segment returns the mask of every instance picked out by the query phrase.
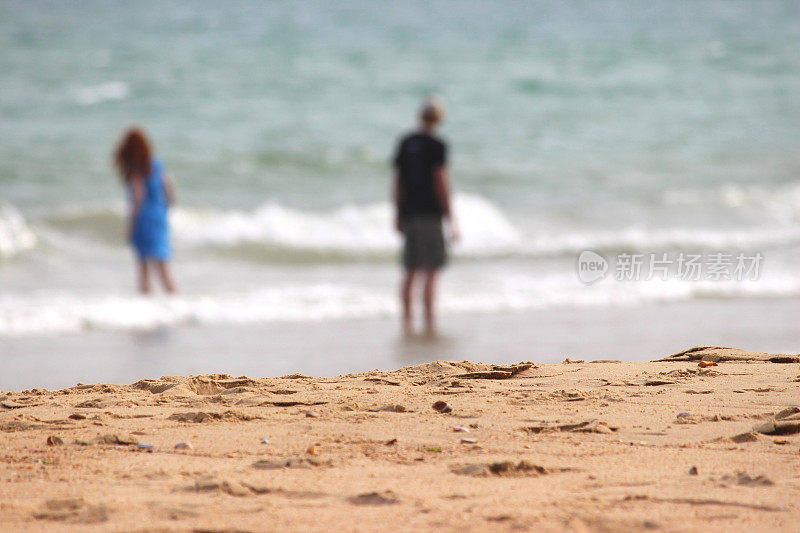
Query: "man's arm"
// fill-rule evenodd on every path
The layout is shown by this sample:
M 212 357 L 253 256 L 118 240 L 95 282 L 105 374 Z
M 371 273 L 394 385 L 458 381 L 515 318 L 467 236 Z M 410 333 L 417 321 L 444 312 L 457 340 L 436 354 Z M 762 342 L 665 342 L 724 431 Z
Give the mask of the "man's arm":
M 404 231 L 403 224 L 400 213 L 400 207 L 403 196 L 403 189 L 399 170 L 395 170 L 394 175 L 392 196 L 395 209 L 395 226 L 396 230 L 402 233 Z
M 446 166 L 442 165 L 437 168 L 434 173 L 435 185 L 436 192 L 443 210 L 445 217 L 449 219 L 451 238 L 456 241 L 459 237 L 458 228 L 452 208 L 451 195 L 451 185 L 448 171 Z

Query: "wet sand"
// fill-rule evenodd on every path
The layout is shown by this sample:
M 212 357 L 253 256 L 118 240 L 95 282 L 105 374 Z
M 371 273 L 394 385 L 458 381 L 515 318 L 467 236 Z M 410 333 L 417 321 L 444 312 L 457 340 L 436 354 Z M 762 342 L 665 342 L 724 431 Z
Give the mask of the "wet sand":
M 523 310 L 516 312 L 446 314 L 442 318 L 442 337 L 434 342 L 419 340 L 408 341 L 399 334 L 399 320 L 394 316 L 370 319 L 215 326 L 198 324 L 133 331 L 89 331 L 80 334 L 27 337 L 0 337 L 0 352 L 3 356 L 0 390 L 38 388 L 59 389 L 78 383 L 131 383 L 143 377 L 221 373 L 254 376 L 277 376 L 298 372 L 314 376 L 330 376 L 373 369 L 393 369 L 440 360 L 489 360 L 496 364 L 528 360 L 555 364 L 567 359 L 618 359 L 637 362 L 651 360 L 696 344 L 725 344 L 751 350 L 780 352 L 795 351 L 800 337 L 800 298 L 753 299 L 732 306 L 729 300 L 705 300 L 603 308 Z M 57 371 L 42 373 L 42 369 L 55 366 Z
M 791 531 L 800 521 L 800 366 L 796 355 L 781 359 L 727 349 L 695 351 L 667 361 L 635 363 L 589 362 L 512 366 L 440 361 L 401 369 L 321 378 L 296 375 L 259 379 L 212 375 L 142 380 L 130 385 L 81 385 L 60 391 L 34 390 L 0 393 L 0 525 L 7 531 L 387 531 L 506 531 L 525 528 L 542 531 L 687 531 Z M 448 403 L 451 412 L 436 412 L 434 402 Z M 716 366 L 699 365 L 700 359 L 717 361 Z

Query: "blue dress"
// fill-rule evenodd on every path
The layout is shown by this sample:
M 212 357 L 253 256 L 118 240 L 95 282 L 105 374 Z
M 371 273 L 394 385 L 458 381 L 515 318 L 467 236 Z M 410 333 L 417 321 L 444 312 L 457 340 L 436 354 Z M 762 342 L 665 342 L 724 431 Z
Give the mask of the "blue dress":
M 140 259 L 155 259 L 163 262 L 171 258 L 172 252 L 168 214 L 168 203 L 164 179 L 165 170 L 163 162 L 159 159 L 153 159 L 151 167 L 151 172 L 145 183 L 145 197 L 135 224 L 132 243 L 135 250 Z M 133 198 L 132 190 L 129 190 L 129 198 Z

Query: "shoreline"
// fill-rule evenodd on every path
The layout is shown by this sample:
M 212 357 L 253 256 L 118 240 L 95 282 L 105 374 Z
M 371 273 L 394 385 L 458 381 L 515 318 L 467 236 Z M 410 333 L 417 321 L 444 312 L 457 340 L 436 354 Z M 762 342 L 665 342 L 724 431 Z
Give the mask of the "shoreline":
M 576 309 L 572 308 L 486 313 L 445 314 L 441 318 L 442 339 L 438 342 L 408 342 L 400 336 L 397 317 L 305 323 L 277 323 L 217 326 L 191 325 L 140 331 L 90 331 L 79 334 L 22 338 L 0 338 L 0 353 L 4 353 L 4 371 L 0 373 L 0 390 L 19 390 L 34 387 L 60 389 L 80 382 L 131 383 L 139 379 L 157 376 L 222 373 L 253 376 L 275 376 L 298 372 L 321 377 L 380 368 L 392 369 L 439 360 L 490 360 L 498 364 L 530 359 L 542 363 L 558 363 L 566 359 L 617 359 L 639 361 L 654 359 L 694 344 L 734 345 L 744 349 L 794 353 L 800 336 L 800 298 L 747 300 L 732 307 L 727 300 L 668 302 L 639 307 L 617 307 L 606 309 Z M 43 373 L 40 368 L 57 368 L 57 372 Z
M 59 391 L 33 390 L 0 393 L 0 437 L 4 443 L 0 470 L 0 523 L 15 531 L 59 530 L 142 531 L 385 530 L 389 522 L 401 530 L 506 531 L 515 529 L 601 531 L 676 530 L 747 531 L 787 531 L 800 521 L 800 482 L 796 472 L 800 444 L 799 371 L 797 355 L 782 363 L 768 362 L 769 356 L 728 349 L 705 349 L 684 355 L 696 359 L 641 362 L 571 362 L 514 366 L 440 361 L 386 371 L 317 378 L 297 374 L 257 379 L 222 374 L 141 380 L 129 385 L 80 385 Z M 431 408 L 440 400 L 453 409 L 445 414 Z M 716 366 L 699 367 L 698 360 L 717 361 Z

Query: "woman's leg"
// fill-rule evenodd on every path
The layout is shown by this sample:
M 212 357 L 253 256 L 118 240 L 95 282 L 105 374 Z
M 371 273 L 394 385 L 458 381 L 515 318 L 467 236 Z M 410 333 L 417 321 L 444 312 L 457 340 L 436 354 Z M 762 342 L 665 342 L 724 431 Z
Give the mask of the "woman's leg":
M 169 264 L 165 261 L 159 261 L 155 264 L 157 264 L 158 269 L 162 284 L 165 290 L 170 293 L 176 293 L 177 289 L 169 267 Z
M 139 258 L 137 264 L 138 285 L 141 293 L 145 294 L 149 293 L 151 288 L 150 283 L 149 273 L 147 261 L 143 258 Z

